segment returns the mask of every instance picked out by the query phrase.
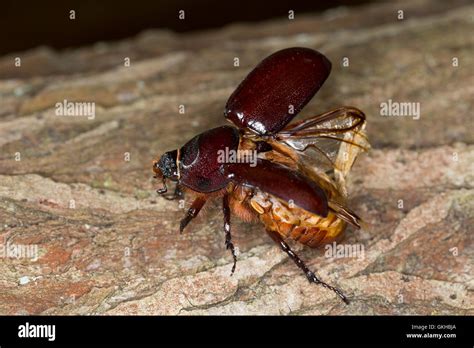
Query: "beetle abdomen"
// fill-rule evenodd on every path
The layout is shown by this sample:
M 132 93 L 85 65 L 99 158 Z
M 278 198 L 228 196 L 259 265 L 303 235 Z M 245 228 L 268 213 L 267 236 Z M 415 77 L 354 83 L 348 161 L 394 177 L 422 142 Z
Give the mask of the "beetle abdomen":
M 342 236 L 347 224 L 331 211 L 324 218 L 293 205 L 286 205 L 275 197 L 257 190 L 248 198 L 248 203 L 257 214 L 267 229 L 278 233 L 285 238 L 289 238 L 311 247 L 315 247 L 332 242 Z

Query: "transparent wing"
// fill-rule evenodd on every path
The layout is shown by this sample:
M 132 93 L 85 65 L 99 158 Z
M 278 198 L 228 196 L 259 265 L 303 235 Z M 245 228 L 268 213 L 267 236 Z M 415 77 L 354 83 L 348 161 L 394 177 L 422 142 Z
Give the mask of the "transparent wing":
M 342 194 L 346 195 L 345 179 L 358 155 L 361 151 L 366 151 L 370 148 L 365 131 L 365 114 L 357 108 L 349 107 L 342 107 L 289 125 L 275 135 L 275 140 L 295 150 L 299 157 L 300 164 L 315 172 L 328 177 L 335 181 Z

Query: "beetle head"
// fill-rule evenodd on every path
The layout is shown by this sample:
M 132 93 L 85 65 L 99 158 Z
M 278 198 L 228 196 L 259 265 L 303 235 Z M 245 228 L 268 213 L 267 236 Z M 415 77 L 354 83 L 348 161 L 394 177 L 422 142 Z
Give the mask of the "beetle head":
M 153 161 L 153 171 L 156 173 L 155 178 L 162 178 L 163 184 L 163 188 L 158 190 L 158 193 L 162 194 L 167 192 L 166 179 L 169 179 L 173 181 L 179 181 L 179 172 L 177 163 L 178 153 L 177 149 L 169 152 L 164 153 L 158 161 Z

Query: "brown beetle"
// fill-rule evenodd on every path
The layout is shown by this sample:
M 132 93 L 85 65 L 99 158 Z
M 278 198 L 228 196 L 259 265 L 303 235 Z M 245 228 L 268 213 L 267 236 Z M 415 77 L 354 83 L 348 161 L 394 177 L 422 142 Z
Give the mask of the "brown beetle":
M 289 48 L 277 52 L 263 60 L 241 83 L 229 99 L 225 108 L 225 117 L 237 127 L 223 126 L 209 130 L 194 137 L 179 149 L 167 152 L 153 163 L 154 176 L 163 180 L 163 187 L 157 193 L 167 193 L 166 178 L 178 183 L 173 198 L 182 196 L 182 189 L 193 194 L 195 198 L 180 224 L 180 232 L 196 216 L 209 198 L 222 197 L 226 248 L 231 250 L 234 261 L 232 274 L 236 265 L 236 257 L 231 238 L 230 211 L 247 221 L 257 218 L 264 224 L 267 232 L 271 237 L 303 271 L 310 282 L 317 283 L 336 292 L 344 302 L 348 303 L 346 296 L 338 289 L 320 280 L 291 249 L 284 239 L 289 238 L 311 247 L 316 247 L 341 237 L 348 223 L 360 229 L 361 219 L 344 204 L 347 195 L 345 179 L 359 153 L 370 148 L 365 133 L 365 114 L 354 107 L 342 107 L 292 124 L 288 124 L 311 99 L 327 78 L 331 69 L 331 64 L 325 56 L 316 51 L 306 48 Z M 255 154 L 255 162 L 251 163 L 220 158 L 221 153 L 237 153 L 237 160 L 242 152 Z

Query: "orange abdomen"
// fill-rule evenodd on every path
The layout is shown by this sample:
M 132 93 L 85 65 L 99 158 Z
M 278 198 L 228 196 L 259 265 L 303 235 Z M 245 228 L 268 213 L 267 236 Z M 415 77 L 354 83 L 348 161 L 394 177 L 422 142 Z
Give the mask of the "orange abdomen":
M 317 247 L 329 243 L 342 237 L 345 227 L 345 222 L 336 217 L 331 213 L 327 218 L 322 218 L 316 223 L 295 223 L 291 224 L 283 221 L 278 221 L 269 211 L 268 213 L 260 215 L 260 219 L 265 225 L 267 229 L 277 232 L 285 238 L 289 238 L 311 247 Z
M 327 217 L 323 218 L 311 213 L 291 204 L 287 205 L 270 195 L 261 194 L 257 193 L 249 199 L 249 204 L 252 208 L 258 214 L 259 218 L 264 224 L 267 230 L 278 232 L 284 238 L 289 238 L 311 247 L 317 247 L 321 245 L 329 243 L 341 237 L 346 227 L 346 223 L 330 211 Z

